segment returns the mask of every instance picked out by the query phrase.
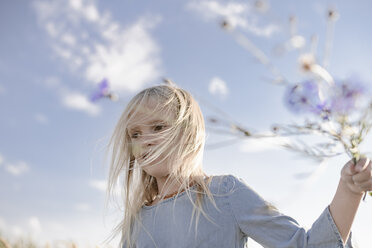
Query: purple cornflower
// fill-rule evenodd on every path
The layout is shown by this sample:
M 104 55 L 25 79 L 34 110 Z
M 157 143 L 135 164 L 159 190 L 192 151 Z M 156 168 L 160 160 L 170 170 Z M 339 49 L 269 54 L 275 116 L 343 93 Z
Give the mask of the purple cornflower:
M 108 81 L 107 79 L 103 79 L 99 84 L 98 86 L 99 86 L 97 90 L 92 94 L 91 98 L 90 98 L 92 102 L 95 102 L 104 97 L 106 97 L 110 94 L 109 89 Z
M 356 108 L 358 104 L 362 97 L 366 95 L 366 90 L 361 83 L 355 80 L 349 80 L 337 81 L 335 86 L 336 88 L 331 98 L 331 108 L 333 112 L 344 115 L 349 113 Z
M 302 82 L 290 87 L 287 91 L 285 98 L 286 104 L 290 110 L 296 113 L 311 113 L 323 116 L 323 118 L 327 118 L 323 115 L 329 116 L 328 115 L 330 111 L 328 101 L 320 99 L 319 94 L 319 88 L 316 82 L 309 80 Z
M 336 83 L 328 89 L 328 94 L 323 96 L 325 99 L 321 99 L 319 95 L 319 85 L 315 82 L 311 80 L 307 80 L 290 87 L 287 91 L 285 99 L 287 105 L 290 110 L 296 113 L 312 113 L 319 116 L 324 120 L 329 120 L 330 115 L 346 115 L 356 108 L 362 97 L 366 95 L 365 88 L 358 81 L 352 80 L 336 81 Z

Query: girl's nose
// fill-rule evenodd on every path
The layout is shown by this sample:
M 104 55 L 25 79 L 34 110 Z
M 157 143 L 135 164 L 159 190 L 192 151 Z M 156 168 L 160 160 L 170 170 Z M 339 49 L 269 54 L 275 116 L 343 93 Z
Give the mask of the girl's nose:
M 144 137 L 142 141 L 142 145 L 144 148 L 148 148 L 154 145 L 154 141 L 152 137 Z
M 142 148 L 148 148 L 154 145 L 153 144 L 152 142 L 143 142 L 142 146 L 144 147 Z

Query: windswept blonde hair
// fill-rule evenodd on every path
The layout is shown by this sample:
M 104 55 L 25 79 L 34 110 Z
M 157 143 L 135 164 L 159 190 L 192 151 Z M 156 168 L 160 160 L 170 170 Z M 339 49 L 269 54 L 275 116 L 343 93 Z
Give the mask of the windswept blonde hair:
M 108 181 L 108 195 L 112 196 L 117 186 L 121 189 L 124 211 L 124 217 L 114 230 L 114 235 L 121 233 L 121 239 L 120 246 L 132 247 L 134 245 L 133 230 L 135 221 L 140 221 L 138 213 L 144 204 L 151 203 L 159 192 L 155 178 L 144 171 L 142 167 L 160 157 L 164 158 L 158 163 L 166 163 L 170 172 L 166 183 L 175 182 L 181 185 L 177 193 L 185 190 L 194 207 L 191 221 L 195 217 L 196 229 L 200 213 L 208 218 L 202 207 L 202 198 L 204 194 L 214 203 L 213 197 L 208 187 L 211 177 L 206 180 L 202 167 L 202 163 L 205 140 L 205 129 L 204 120 L 198 104 L 189 93 L 173 84 L 150 87 L 143 90 L 133 97 L 122 114 L 115 128 L 109 143 L 109 152 L 112 153 Z M 164 119 L 168 118 L 166 128 L 157 133 L 155 139 L 161 137 L 163 142 L 150 149 L 144 165 L 135 160 L 136 148 L 132 145 L 128 127 L 145 122 L 146 117 L 139 120 L 135 118 L 139 110 L 146 106 L 150 99 L 156 99 L 156 106 L 151 106 L 151 111 L 145 115 L 151 118 L 152 114 L 161 112 Z M 190 193 L 190 184 L 194 184 L 197 197 L 194 202 Z

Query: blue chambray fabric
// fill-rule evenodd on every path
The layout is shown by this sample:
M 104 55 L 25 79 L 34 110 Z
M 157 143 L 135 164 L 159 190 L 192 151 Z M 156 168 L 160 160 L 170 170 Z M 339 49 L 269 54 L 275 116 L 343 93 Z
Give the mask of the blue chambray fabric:
M 139 213 L 140 222 L 135 222 L 133 236 L 135 240 L 135 247 L 140 248 L 161 247 L 159 248 L 172 247 L 182 248 L 191 247 L 219 247 L 240 248 L 245 247 L 248 238 L 252 238 L 264 247 L 287 248 L 303 247 L 312 248 L 339 248 L 343 247 L 352 248 L 351 235 L 346 245 L 343 244 L 341 237 L 329 211 L 329 206 L 324 210 L 309 230 L 305 230 L 292 218 L 281 213 L 263 199 L 240 179 L 231 175 L 214 176 L 209 186 L 214 197 L 217 208 L 207 199 L 203 199 L 204 209 L 208 219 L 201 213 L 196 229 L 195 218 L 192 218 L 193 206 L 185 191 L 176 197 L 167 199 L 154 206 L 143 206 Z M 191 187 L 191 196 L 194 200 L 196 196 Z

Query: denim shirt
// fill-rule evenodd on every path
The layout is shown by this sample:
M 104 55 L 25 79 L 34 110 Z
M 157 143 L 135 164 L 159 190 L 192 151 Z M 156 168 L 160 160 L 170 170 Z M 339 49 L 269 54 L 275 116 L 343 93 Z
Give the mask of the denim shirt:
M 214 176 L 209 186 L 214 198 L 217 208 L 204 196 L 203 203 L 203 209 L 208 219 L 201 213 L 196 228 L 195 223 L 195 217 L 192 217 L 193 205 L 186 192 L 182 192 L 178 196 L 164 200 L 153 206 L 143 206 L 139 213 L 140 221 L 134 224 L 135 248 L 144 248 L 157 247 L 161 248 L 170 247 L 184 248 L 195 247 L 223 247 L 229 248 L 233 247 L 240 248 L 245 247 L 248 238 L 251 238 L 263 246 L 279 248 L 283 247 L 331 248 L 352 247 L 351 240 L 351 234 L 345 246 L 327 206 L 309 230 L 302 228 L 294 219 L 279 212 L 276 208 L 269 204 L 241 180 L 231 175 Z M 196 195 L 193 191 L 193 186 L 190 191 L 191 197 L 195 200 Z

